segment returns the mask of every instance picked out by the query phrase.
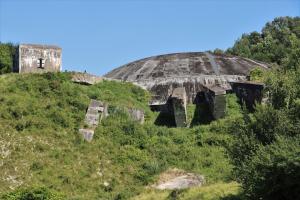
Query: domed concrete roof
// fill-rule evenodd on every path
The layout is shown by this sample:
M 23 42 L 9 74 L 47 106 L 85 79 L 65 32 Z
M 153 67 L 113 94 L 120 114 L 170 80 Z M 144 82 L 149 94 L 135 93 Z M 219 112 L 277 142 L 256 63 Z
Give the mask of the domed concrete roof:
M 150 91 L 153 95 L 150 104 L 154 105 L 165 103 L 175 87 L 185 87 L 187 94 L 189 103 L 192 103 L 198 92 L 203 91 L 204 87 L 212 87 L 217 86 L 227 90 L 231 89 L 229 82 L 245 80 L 251 69 L 256 67 L 265 68 L 269 68 L 266 64 L 248 59 L 235 56 L 213 54 L 208 52 L 191 52 L 187 53 L 178 53 L 155 56 L 132 62 L 115 69 L 105 75 L 106 78 L 132 82 Z
M 249 72 L 249 71 L 255 67 L 259 67 L 268 68 L 265 64 L 255 61 L 248 59 L 235 56 L 221 55 L 212 54 L 207 52 L 192 52 L 188 53 L 178 53 L 155 56 L 143 59 L 129 63 L 113 70 L 105 75 L 105 77 L 109 78 L 129 81 L 133 82 L 137 82 L 145 80 L 151 80 L 159 78 L 165 78 L 186 77 L 202 75 L 237 75 L 246 76 Z

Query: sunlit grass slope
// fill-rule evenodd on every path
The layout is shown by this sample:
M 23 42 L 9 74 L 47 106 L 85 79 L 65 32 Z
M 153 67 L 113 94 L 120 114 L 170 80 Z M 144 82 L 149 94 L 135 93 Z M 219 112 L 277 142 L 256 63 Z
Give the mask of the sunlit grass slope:
M 44 187 L 64 195 L 68 199 L 127 199 L 135 196 L 145 191 L 145 186 L 152 184 L 156 179 L 159 173 L 169 168 L 175 167 L 204 175 L 208 185 L 222 182 L 221 187 L 232 187 L 235 192 L 236 184 L 224 185 L 231 180 L 231 166 L 224 150 L 224 144 L 230 141 L 231 136 L 223 133 L 226 128 L 226 120 L 232 120 L 232 116 L 210 124 L 178 129 L 152 125 L 157 113 L 152 113 L 147 105 L 149 94 L 145 91 L 131 84 L 126 83 L 106 81 L 92 86 L 79 85 L 71 82 L 69 73 L 48 73 L 46 74 L 32 74 L 28 75 L 8 74 L 0 76 L 0 195 L 18 190 L 22 188 L 31 188 Z M 110 116 L 102 121 L 95 133 L 93 141 L 89 143 L 82 140 L 78 133 L 78 128 L 83 125 L 84 117 L 88 105 L 91 98 L 100 100 L 109 104 Z M 143 109 L 146 114 L 146 123 L 141 125 L 131 120 L 121 109 L 128 107 Z M 238 109 L 233 97 L 230 96 L 229 113 Z M 198 189 L 192 189 L 187 194 L 196 196 Z M 204 194 L 206 190 L 199 188 L 199 194 Z

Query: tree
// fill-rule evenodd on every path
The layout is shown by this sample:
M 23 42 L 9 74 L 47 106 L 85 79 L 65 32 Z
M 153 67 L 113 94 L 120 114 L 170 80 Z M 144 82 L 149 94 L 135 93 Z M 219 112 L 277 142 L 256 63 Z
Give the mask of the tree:
M 2 74 L 12 72 L 13 68 L 13 64 L 14 58 L 16 51 L 16 46 L 15 46 L 11 43 L 1 43 L 0 41 L 0 74 Z
M 271 63 L 275 63 L 279 65 L 286 70 L 299 66 L 300 60 L 300 17 L 278 17 L 280 18 L 275 18 L 272 22 L 268 22 L 263 29 L 261 33 L 255 32 L 248 34 L 243 34 L 241 38 L 237 40 L 232 48 L 227 49 L 226 53 L 254 59 L 262 61 Z

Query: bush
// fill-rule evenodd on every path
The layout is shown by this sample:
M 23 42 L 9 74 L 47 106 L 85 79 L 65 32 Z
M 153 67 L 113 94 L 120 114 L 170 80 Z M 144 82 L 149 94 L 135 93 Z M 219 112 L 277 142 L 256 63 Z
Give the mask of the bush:
M 260 142 L 264 144 L 268 144 L 272 143 L 276 136 L 277 135 L 283 135 L 292 136 L 296 134 L 297 133 L 297 129 L 295 129 L 294 125 L 290 118 L 289 117 L 288 113 L 284 110 L 277 110 L 275 109 L 271 106 L 258 106 L 256 111 L 250 121 L 249 125 L 248 130 L 252 131 L 256 139 Z
M 263 80 L 265 71 L 261 68 L 257 67 L 256 67 L 250 71 L 250 80 L 253 81 L 262 82 Z
M 299 192 L 300 168 L 299 158 L 300 152 L 299 146 L 300 142 L 299 130 L 294 124 L 298 122 L 291 119 L 290 111 L 286 110 L 276 110 L 270 105 L 266 106 L 259 106 L 254 114 L 245 114 L 243 119 L 240 119 L 233 123 L 229 130 L 236 136 L 228 150 L 231 160 L 234 165 L 234 173 L 238 181 L 242 183 L 246 196 L 250 199 L 281 199 L 285 200 L 294 199 Z
M 9 73 L 13 71 L 13 59 L 15 55 L 16 50 L 16 46 L 10 43 L 1 43 L 0 41 L 0 74 Z
M 259 199 L 282 200 L 294 200 L 299 198 L 300 190 L 300 138 L 284 138 L 278 138 L 277 141 L 270 145 L 265 146 L 261 145 L 251 159 L 247 161 L 245 165 L 238 169 L 240 172 L 241 177 L 239 178 L 242 182 L 245 193 L 250 199 Z
M 52 191 L 47 188 L 43 187 L 38 187 L 36 188 L 20 189 L 16 191 L 6 194 L 1 197 L 1 199 L 6 200 L 62 200 L 66 199 L 65 196 L 59 193 Z

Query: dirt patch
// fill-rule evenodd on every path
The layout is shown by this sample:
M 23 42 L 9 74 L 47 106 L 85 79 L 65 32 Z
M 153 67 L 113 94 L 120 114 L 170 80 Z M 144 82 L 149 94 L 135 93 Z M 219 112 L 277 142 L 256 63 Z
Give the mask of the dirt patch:
M 198 175 L 193 173 L 189 173 L 175 168 L 176 169 L 172 169 L 168 170 L 160 175 L 157 183 L 151 186 L 157 189 L 163 190 L 167 189 L 171 190 L 176 189 L 183 189 L 203 185 L 205 181 L 204 176 Z

